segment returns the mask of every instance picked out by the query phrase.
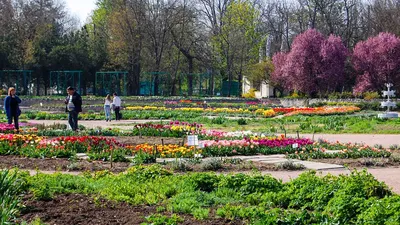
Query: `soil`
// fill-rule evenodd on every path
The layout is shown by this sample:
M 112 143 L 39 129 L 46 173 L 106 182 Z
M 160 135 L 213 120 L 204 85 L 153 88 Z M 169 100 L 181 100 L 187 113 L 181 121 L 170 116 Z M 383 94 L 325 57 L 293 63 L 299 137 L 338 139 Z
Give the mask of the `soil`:
M 192 164 L 186 163 L 186 167 L 182 168 L 183 167 L 178 167 L 174 164 L 176 163 L 167 163 L 164 167 L 164 168 L 169 169 L 177 173 L 190 171 L 193 172 L 203 172 L 212 171 L 220 173 L 233 172 L 238 172 L 261 171 L 265 171 L 263 172 L 272 171 L 287 171 L 287 170 L 276 167 L 275 164 L 268 164 L 259 162 L 255 162 L 243 161 L 242 162 L 233 164 L 228 162 L 222 164 L 222 167 L 218 169 L 204 169 L 204 166 L 201 164 Z
M 153 137 L 141 136 L 143 137 L 135 136 L 119 136 L 117 137 L 112 137 L 114 138 L 118 141 L 124 144 L 129 145 L 135 145 L 147 143 L 156 144 L 182 144 L 183 141 L 186 141 L 186 139 L 180 138 L 157 137 Z
M 120 172 L 124 171 L 129 167 L 130 163 L 122 162 L 113 162 L 113 167 L 111 170 L 111 166 L 109 162 L 95 161 L 90 162 L 85 160 L 81 160 L 74 162 L 72 162 L 67 159 L 61 159 L 47 158 L 43 159 L 31 158 L 26 158 L 15 156 L 0 156 L 0 168 L 12 168 L 17 167 L 21 169 L 37 170 L 48 171 L 92 171 L 109 170 L 113 172 Z
M 111 168 L 110 162 L 94 161 L 90 162 L 86 160 L 79 160 L 75 162 L 72 162 L 67 159 L 63 159 L 47 158 L 43 159 L 31 158 L 27 158 L 15 156 L 0 156 L 0 169 L 11 168 L 17 168 L 29 170 L 52 171 L 75 171 L 79 172 L 88 171 L 95 171 L 108 170 L 112 172 L 122 172 L 131 166 L 130 163 L 124 162 L 113 162 L 113 168 Z M 244 161 L 239 163 L 233 164 L 228 162 L 222 164 L 222 168 L 215 170 L 217 172 L 236 172 L 257 170 L 258 171 L 274 171 L 283 170 L 276 168 L 274 164 L 268 164 L 257 162 L 248 162 Z M 168 163 L 163 166 L 168 169 L 175 170 L 175 172 L 182 172 L 189 171 L 200 172 L 205 171 L 201 165 L 199 164 L 190 165 L 186 162 L 187 168 L 183 171 L 178 169 L 174 169 L 173 163 Z
M 21 213 L 21 219 L 29 222 L 38 217 L 42 222 L 53 225 L 63 224 L 86 225 L 131 225 L 145 223 L 145 217 L 156 213 L 156 206 L 149 206 L 145 205 L 137 206 L 132 206 L 125 203 L 119 203 L 106 200 L 103 199 L 95 200 L 91 197 L 80 194 L 62 194 L 64 195 L 59 195 L 49 201 L 39 201 L 30 199 L 30 196 L 25 197 L 24 205 L 26 206 L 25 210 Z M 219 218 L 204 220 L 195 220 L 192 216 L 181 214 L 178 215 L 184 219 L 183 225 L 195 224 L 202 225 L 219 225 L 228 224 L 235 225 L 244 224 L 242 221 L 232 221 Z M 166 216 L 171 214 L 165 213 Z

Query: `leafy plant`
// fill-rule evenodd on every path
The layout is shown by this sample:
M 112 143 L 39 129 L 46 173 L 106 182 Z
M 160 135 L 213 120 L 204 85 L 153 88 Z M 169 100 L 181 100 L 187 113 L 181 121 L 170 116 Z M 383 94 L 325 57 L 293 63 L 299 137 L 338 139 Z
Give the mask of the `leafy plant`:
M 13 224 L 13 222 L 16 218 L 18 214 L 21 207 L 19 194 L 23 191 L 23 187 L 24 183 L 18 176 L 17 172 L 13 171 L 6 170 L 2 170 L 0 173 L 0 224 L 4 225 Z
M 203 161 L 203 163 L 201 165 L 201 169 L 204 171 L 216 171 L 223 168 L 223 161 L 219 158 L 210 158 L 210 159 Z
M 211 122 L 213 123 L 211 124 L 224 124 L 227 120 L 225 117 L 219 116 L 215 118 L 213 118 Z
M 170 217 L 164 215 L 158 214 L 154 214 L 145 218 L 147 222 L 141 224 L 144 225 L 176 225 L 184 221 L 183 220 L 183 219 L 177 215 L 176 214 L 172 214 Z
M 174 171 L 184 172 L 194 170 L 189 166 L 188 166 L 186 162 L 178 159 L 172 162 L 171 163 L 171 169 Z
M 302 170 L 306 168 L 303 164 L 293 162 L 292 160 L 287 160 L 289 161 L 286 161 L 277 165 L 276 164 L 276 168 L 280 169 L 289 170 Z
M 237 120 L 238 125 L 247 125 L 247 120 L 243 118 L 241 118 Z

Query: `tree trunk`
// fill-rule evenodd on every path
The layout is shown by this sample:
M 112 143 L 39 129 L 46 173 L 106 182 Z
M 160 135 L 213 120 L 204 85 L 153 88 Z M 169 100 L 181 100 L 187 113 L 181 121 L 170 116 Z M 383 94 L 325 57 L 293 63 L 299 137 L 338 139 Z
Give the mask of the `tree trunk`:
M 128 72 L 131 74 L 131 83 L 130 88 L 127 89 L 130 90 L 128 93 L 130 92 L 130 94 L 135 95 L 139 95 L 140 93 L 140 79 L 141 67 L 140 62 L 136 62 L 132 65 L 131 66 L 131 71 Z
M 188 77 L 188 96 L 192 96 L 193 94 L 193 69 L 194 71 L 193 64 L 193 57 L 189 56 L 187 56 L 188 64 L 189 68 L 188 66 L 189 73 L 187 79 Z

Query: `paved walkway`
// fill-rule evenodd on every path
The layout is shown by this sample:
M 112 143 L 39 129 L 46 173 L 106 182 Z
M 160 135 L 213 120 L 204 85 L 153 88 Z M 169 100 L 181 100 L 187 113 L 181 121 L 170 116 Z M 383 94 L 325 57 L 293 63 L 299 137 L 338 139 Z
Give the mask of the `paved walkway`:
M 400 135 L 392 134 L 315 134 L 314 136 L 314 140 L 322 139 L 327 140 L 333 142 L 340 141 L 338 142 L 347 143 L 349 142 L 354 143 L 363 143 L 372 146 L 376 144 L 379 144 L 387 148 L 395 144 L 400 145 Z M 300 134 L 300 138 L 301 137 L 312 139 L 313 138 L 313 134 Z M 286 136 L 297 137 L 297 135 L 295 134 L 289 134 Z
M 113 128 L 132 129 L 134 125 L 134 124 L 147 123 L 151 122 L 158 123 L 162 122 L 167 123 L 171 121 L 169 120 L 128 120 L 114 121 L 108 122 L 101 120 L 79 120 L 78 124 L 83 126 L 87 128 L 95 128 L 99 127 L 106 128 Z M 30 120 L 27 122 L 32 123 L 49 125 L 58 124 L 68 124 L 68 120 Z
M 400 168 L 371 168 L 366 170 L 373 175 L 376 179 L 382 182 L 385 182 L 395 193 L 400 194 Z M 299 176 L 303 171 L 266 171 L 261 174 L 269 174 L 278 179 L 281 179 L 284 183 Z M 346 169 L 339 170 L 326 170 L 318 171 L 319 174 L 324 175 L 330 174 L 335 175 L 350 174 L 350 171 Z
M 268 164 L 280 164 L 291 161 L 296 164 L 301 164 L 305 166 L 305 168 L 315 170 L 328 170 L 339 169 L 343 169 L 345 168 L 341 165 L 332 164 L 317 162 L 305 161 L 294 159 L 289 159 L 285 158 L 285 155 L 281 154 L 277 155 L 268 155 L 246 156 L 235 156 L 231 158 L 239 158 L 245 161 L 250 161 Z

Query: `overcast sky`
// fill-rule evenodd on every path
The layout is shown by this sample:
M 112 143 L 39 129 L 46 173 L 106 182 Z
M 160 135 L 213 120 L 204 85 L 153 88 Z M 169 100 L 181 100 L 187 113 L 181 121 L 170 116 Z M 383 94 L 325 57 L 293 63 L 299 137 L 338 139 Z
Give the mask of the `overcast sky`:
M 95 0 L 65 0 L 66 4 L 69 9 L 71 13 L 71 14 L 76 16 L 80 19 L 81 23 L 85 22 L 88 16 L 95 7 Z

